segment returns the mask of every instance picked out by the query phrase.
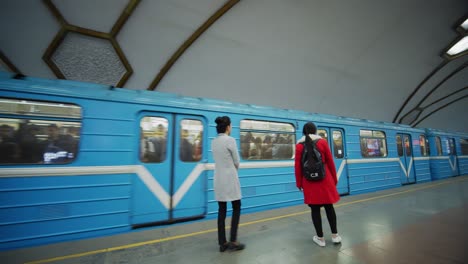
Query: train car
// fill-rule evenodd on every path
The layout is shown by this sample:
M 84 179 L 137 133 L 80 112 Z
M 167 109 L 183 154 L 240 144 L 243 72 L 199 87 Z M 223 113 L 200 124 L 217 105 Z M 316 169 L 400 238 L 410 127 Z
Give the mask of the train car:
M 468 136 L 465 134 L 454 132 L 443 131 L 434 129 L 426 129 L 426 133 L 428 137 L 431 151 L 431 175 L 433 180 L 435 180 L 467 174 L 468 170 Z
M 232 136 L 237 140 L 241 161 L 239 173 L 242 188 L 244 213 L 300 204 L 304 199 L 295 186 L 294 167 L 295 142 L 302 136 L 302 126 L 309 121 L 315 122 L 319 129 L 318 133 L 328 141 L 334 156 L 339 179 L 338 190 L 341 195 L 362 193 L 432 180 L 430 170 L 426 131 L 403 125 L 243 104 L 203 98 L 186 97 L 168 93 L 123 89 L 88 83 L 14 76 L 0 72 L 0 234 L 0 250 L 126 232 L 134 228 L 216 217 L 217 207 L 213 191 L 213 159 L 210 149 L 210 141 L 217 136 L 214 120 L 217 116 L 228 115 L 232 122 Z M 459 137 L 465 150 L 467 137 Z
M 331 135 L 330 147 L 333 152 L 337 169 L 337 174 L 339 178 L 338 189 L 340 194 L 356 194 L 396 187 L 406 184 L 428 181 L 430 180 L 429 159 L 426 152 L 421 152 L 419 138 L 424 135 L 424 130 L 403 125 L 359 119 L 340 117 L 330 117 L 326 119 L 318 120 L 319 128 L 319 134 L 326 138 Z M 342 150 L 340 146 L 345 146 Z
M 252 129 L 250 120 L 261 119 L 261 133 L 275 137 L 271 144 L 271 155 L 267 157 L 254 153 L 253 141 L 238 144 L 249 152 L 243 154 L 240 174 L 244 196 L 244 211 L 253 211 L 301 203 L 301 194 L 295 190 L 293 171 L 293 151 L 296 138 L 296 126 L 290 111 L 244 105 L 216 100 L 183 97 L 165 93 L 119 89 L 100 85 L 68 81 L 27 78 L 15 79 L 5 75 L 0 82 L 0 123 L 2 135 L 0 166 L 0 249 L 6 249 L 125 232 L 135 228 L 158 224 L 165 224 L 212 216 L 214 204 L 212 181 L 214 168 L 209 143 L 216 135 L 214 119 L 229 112 L 233 123 L 233 134 L 239 142 Z
M 458 150 L 457 150 L 460 154 L 458 157 L 459 165 L 459 169 L 460 175 L 467 175 L 468 173 L 468 135 L 462 133 L 459 137 L 459 144 L 456 145 Z

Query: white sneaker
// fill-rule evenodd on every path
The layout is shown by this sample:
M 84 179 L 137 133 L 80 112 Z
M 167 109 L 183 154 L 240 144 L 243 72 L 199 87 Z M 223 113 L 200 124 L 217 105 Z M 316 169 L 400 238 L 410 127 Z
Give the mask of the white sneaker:
M 334 237 L 332 234 L 332 242 L 336 244 L 341 243 L 342 239 L 340 235 L 336 234 L 335 235 Z
M 325 247 L 326 244 L 324 239 L 322 238 L 324 237 L 320 238 L 318 236 L 314 236 L 313 239 L 313 241 L 317 244 L 322 247 Z

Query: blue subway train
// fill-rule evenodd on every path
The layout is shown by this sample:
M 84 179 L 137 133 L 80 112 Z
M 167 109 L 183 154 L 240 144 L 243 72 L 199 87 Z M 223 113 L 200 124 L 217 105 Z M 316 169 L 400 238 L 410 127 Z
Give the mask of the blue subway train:
M 217 207 L 213 191 L 213 159 L 210 148 L 210 141 L 217 136 L 214 120 L 217 116 L 228 115 L 232 121 L 232 136 L 237 140 L 241 162 L 239 173 L 242 188 L 244 213 L 302 204 L 304 199 L 295 186 L 294 167 L 295 142 L 302 136 L 302 126 L 310 120 L 317 124 L 319 134 L 328 141 L 334 156 L 339 181 L 338 188 L 341 195 L 358 194 L 468 174 L 468 134 L 416 128 L 404 125 L 235 103 L 214 99 L 186 97 L 168 93 L 124 89 L 73 81 L 19 77 L 2 72 L 0 79 L 0 250 L 127 232 L 135 228 L 216 217 Z

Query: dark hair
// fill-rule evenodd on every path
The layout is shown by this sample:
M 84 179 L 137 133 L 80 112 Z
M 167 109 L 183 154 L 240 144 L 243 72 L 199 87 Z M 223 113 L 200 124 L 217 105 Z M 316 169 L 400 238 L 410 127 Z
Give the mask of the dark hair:
M 308 122 L 304 125 L 303 130 L 303 134 L 306 135 L 312 134 L 316 134 L 317 130 L 317 129 L 314 123 L 312 122 Z
M 216 127 L 217 131 L 217 133 L 224 133 L 226 132 L 226 128 L 231 124 L 231 121 L 229 117 L 227 116 L 220 116 L 222 117 L 217 117 L 215 121 L 217 125 Z
M 305 142 L 307 143 L 311 142 L 311 140 L 309 136 L 307 135 L 312 134 L 316 134 L 317 130 L 316 125 L 312 122 L 307 122 L 303 127 L 303 133 L 305 136 Z

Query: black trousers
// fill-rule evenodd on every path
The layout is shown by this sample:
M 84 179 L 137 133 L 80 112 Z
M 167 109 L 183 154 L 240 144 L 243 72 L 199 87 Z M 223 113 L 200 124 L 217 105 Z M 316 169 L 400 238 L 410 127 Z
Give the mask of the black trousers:
M 312 221 L 313 223 L 318 237 L 323 237 L 323 232 L 322 225 L 321 214 L 320 210 L 322 206 L 325 208 L 326 213 L 327 217 L 331 230 L 332 234 L 337 234 L 337 225 L 336 214 L 334 209 L 333 204 L 328 204 L 316 205 L 310 204 L 309 206 L 311 209 Z
M 219 245 L 223 245 L 227 242 L 226 238 L 225 229 L 225 221 L 227 209 L 227 202 L 218 202 L 218 241 Z M 231 202 L 233 210 L 231 222 L 230 237 L 230 242 L 235 242 L 237 239 L 237 233 L 240 216 L 241 206 L 241 200 L 236 200 Z

